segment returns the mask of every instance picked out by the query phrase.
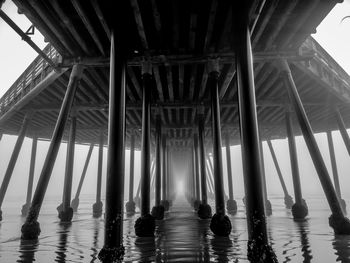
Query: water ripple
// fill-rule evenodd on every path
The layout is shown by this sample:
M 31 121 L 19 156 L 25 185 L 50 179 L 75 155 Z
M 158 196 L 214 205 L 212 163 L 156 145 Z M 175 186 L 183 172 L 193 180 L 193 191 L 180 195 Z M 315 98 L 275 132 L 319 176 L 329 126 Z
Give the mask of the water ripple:
M 134 227 L 135 220 L 139 217 L 139 213 L 133 216 L 124 218 L 124 239 L 125 253 L 124 262 L 225 262 L 244 263 L 248 262 L 246 255 L 247 251 L 247 229 L 244 208 L 243 204 L 239 204 L 238 215 L 229 217 L 232 223 L 232 234 L 226 238 L 214 236 L 209 229 L 210 220 L 200 220 L 184 200 L 177 200 L 170 212 L 166 213 L 164 220 L 156 222 L 155 238 L 139 238 L 135 236 Z M 89 202 L 81 202 L 79 212 L 74 215 L 72 224 L 60 224 L 57 218 L 55 202 L 51 202 L 39 218 L 42 230 L 41 236 L 38 241 L 21 241 L 19 237 L 23 218 L 15 213 L 4 213 L 6 218 L 0 225 L 0 262 L 99 262 L 96 256 L 103 245 L 104 233 L 104 219 L 94 219 L 91 215 Z M 272 199 L 274 210 L 274 214 L 267 219 L 269 238 L 278 258 L 279 262 L 304 263 L 312 262 L 317 263 L 350 262 L 350 236 L 335 236 L 328 225 L 328 211 L 319 205 L 317 199 L 308 200 L 310 215 L 308 220 L 300 222 L 293 221 L 290 211 L 280 204 L 281 199 Z M 11 207 L 20 206 L 19 200 L 12 200 Z

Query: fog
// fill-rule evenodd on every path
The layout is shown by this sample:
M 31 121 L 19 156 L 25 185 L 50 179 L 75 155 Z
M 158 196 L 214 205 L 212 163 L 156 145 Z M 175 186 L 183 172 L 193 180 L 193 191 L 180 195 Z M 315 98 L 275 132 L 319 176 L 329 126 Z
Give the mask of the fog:
M 23 41 L 14 32 L 11 28 L 1 21 L 0 26 L 0 95 L 4 94 L 11 85 L 36 56 L 35 52 Z M 350 54 L 349 45 L 350 19 L 340 23 L 342 17 L 350 14 L 350 1 L 346 1 L 342 4 L 339 4 L 317 29 L 317 33 L 313 36 L 332 55 L 349 74 L 350 71 Z M 302 137 L 296 137 L 297 148 L 302 189 L 304 197 L 322 194 L 321 186 L 309 154 Z M 5 198 L 6 203 L 6 196 L 16 196 L 25 202 L 26 191 L 29 169 L 31 146 L 31 139 L 25 139 Z M 341 139 L 339 132 L 333 132 L 335 149 L 342 192 L 345 198 L 350 198 L 350 192 L 347 186 L 350 185 L 350 158 Z M 55 196 L 60 199 L 62 194 L 65 165 L 66 144 L 62 142 L 46 195 Z M 292 181 L 287 140 L 273 140 L 276 153 L 289 193 L 294 196 L 292 185 Z M 283 195 L 282 189 L 268 148 L 265 142 L 263 143 L 268 195 Z M 231 151 L 233 173 L 234 195 L 241 197 L 244 195 L 242 163 L 240 146 L 232 146 Z M 98 148 L 94 147 L 81 195 L 92 194 L 96 193 L 96 187 Z M 0 143 L 0 183 L 6 170 L 17 136 L 4 135 Z M 74 196 L 80 178 L 89 146 L 76 145 L 75 150 L 74 171 L 72 197 Z M 18 15 L 16 8 L 11 1 L 6 1 L 2 8 L 24 31 L 32 24 L 22 15 Z M 39 141 L 36 160 L 34 189 L 48 149 L 48 142 Z M 317 134 L 316 138 L 330 174 L 331 170 L 327 140 L 325 134 Z M 140 152 L 135 153 L 135 192 L 140 178 Z M 103 175 L 102 196 L 104 200 L 107 151 L 105 147 L 103 162 Z M 126 151 L 125 181 L 126 187 L 129 181 L 129 151 Z M 45 45 L 42 35 L 37 30 L 33 39 L 42 49 Z M 224 181 L 227 193 L 226 155 L 223 148 Z M 179 191 L 187 184 L 183 177 L 179 178 L 177 189 Z M 127 196 L 127 186 L 125 192 L 125 199 Z

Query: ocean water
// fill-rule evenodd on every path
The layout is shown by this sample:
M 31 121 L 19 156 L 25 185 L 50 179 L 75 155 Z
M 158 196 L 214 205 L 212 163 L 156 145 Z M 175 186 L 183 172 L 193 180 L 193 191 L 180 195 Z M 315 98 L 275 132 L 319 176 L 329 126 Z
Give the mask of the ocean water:
M 189 206 L 182 198 L 177 198 L 170 212 L 166 213 L 165 220 L 157 222 L 155 238 L 137 238 L 134 233 L 134 222 L 140 214 L 130 217 L 124 217 L 124 239 L 125 253 L 124 262 L 249 262 L 246 257 L 247 239 L 247 231 L 244 206 L 240 198 L 237 198 L 239 211 L 237 215 L 230 217 L 233 227 L 231 235 L 227 238 L 216 237 L 209 231 L 209 220 L 199 220 Z M 104 233 L 104 218 L 96 219 L 92 218 L 91 207 L 94 200 L 94 196 L 83 196 L 80 201 L 79 211 L 74 216 L 72 224 L 61 224 L 57 217 L 56 207 L 59 201 L 53 198 L 45 200 L 39 220 L 42 232 L 38 241 L 32 242 L 21 242 L 20 237 L 20 228 L 24 221 L 20 214 L 20 209 L 23 202 L 17 198 L 7 198 L 3 206 L 3 215 L 4 219 L 0 224 L 0 263 L 21 262 L 99 262 L 97 255 L 103 245 Z M 335 236 L 328 224 L 329 209 L 323 197 L 308 198 L 309 216 L 307 220 L 302 222 L 295 222 L 292 218 L 291 212 L 284 208 L 282 197 L 270 197 L 273 208 L 273 215 L 268 218 L 268 232 L 272 246 L 280 262 L 313 262 L 317 263 L 350 262 L 350 236 Z

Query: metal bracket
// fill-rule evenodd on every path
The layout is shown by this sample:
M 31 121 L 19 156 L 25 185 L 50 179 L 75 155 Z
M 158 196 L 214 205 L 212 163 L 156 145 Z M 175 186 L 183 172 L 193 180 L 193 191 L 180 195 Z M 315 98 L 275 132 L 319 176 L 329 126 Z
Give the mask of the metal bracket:
M 27 35 L 34 35 L 35 33 L 35 29 L 34 25 L 31 25 L 27 30 L 25 33 Z

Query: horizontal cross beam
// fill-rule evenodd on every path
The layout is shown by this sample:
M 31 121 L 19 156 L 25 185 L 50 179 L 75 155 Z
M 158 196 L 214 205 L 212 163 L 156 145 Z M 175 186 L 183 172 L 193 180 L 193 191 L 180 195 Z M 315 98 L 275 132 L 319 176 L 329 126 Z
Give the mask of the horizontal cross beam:
M 186 54 L 176 55 L 165 55 L 161 54 L 145 56 L 135 56 L 127 61 L 128 66 L 141 66 L 144 61 L 146 60 L 150 61 L 153 65 L 166 65 L 168 66 L 173 65 L 196 64 L 202 64 L 207 62 L 212 59 L 219 59 L 220 63 L 227 64 L 232 64 L 235 60 L 235 54 L 232 52 L 225 53 L 208 53 L 201 55 Z M 263 52 L 257 52 L 253 53 L 254 58 L 254 62 L 259 62 L 276 60 L 282 58 L 287 60 L 298 61 L 303 61 L 313 59 L 315 52 L 307 52 L 301 55 L 297 52 L 285 51 L 272 52 L 266 51 Z M 62 67 L 70 67 L 75 64 L 81 64 L 88 67 L 109 67 L 109 57 L 85 57 L 83 58 L 63 58 L 61 63 L 57 66 Z

